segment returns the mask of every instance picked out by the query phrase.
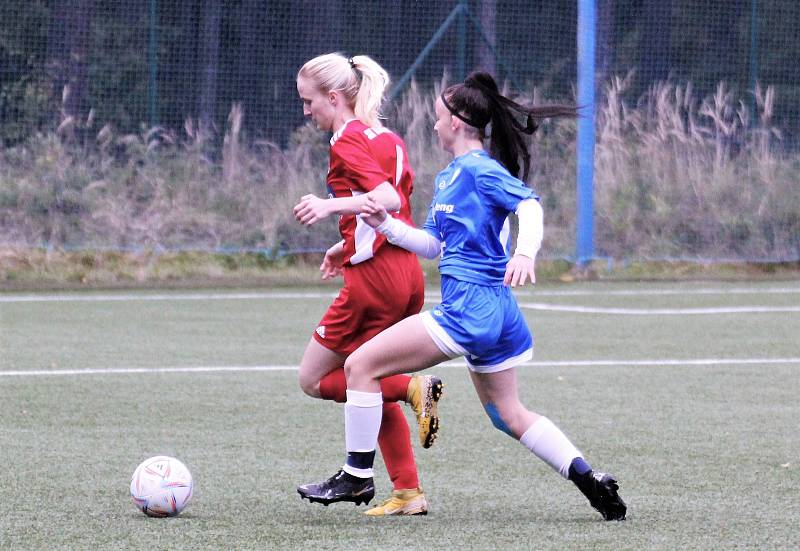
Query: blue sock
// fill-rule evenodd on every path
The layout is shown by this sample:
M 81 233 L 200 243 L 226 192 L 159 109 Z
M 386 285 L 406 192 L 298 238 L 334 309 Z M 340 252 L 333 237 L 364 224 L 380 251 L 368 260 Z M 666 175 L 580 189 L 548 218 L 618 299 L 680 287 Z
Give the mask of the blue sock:
M 346 465 L 349 469 L 345 468 L 346 474 L 357 477 L 364 478 L 368 478 L 372 476 L 372 469 L 376 452 L 374 450 L 367 452 L 347 452 Z
M 590 465 L 581 457 L 575 457 L 571 463 L 569 471 L 569 478 L 573 480 L 573 474 L 577 476 L 583 476 L 588 473 L 592 470 Z

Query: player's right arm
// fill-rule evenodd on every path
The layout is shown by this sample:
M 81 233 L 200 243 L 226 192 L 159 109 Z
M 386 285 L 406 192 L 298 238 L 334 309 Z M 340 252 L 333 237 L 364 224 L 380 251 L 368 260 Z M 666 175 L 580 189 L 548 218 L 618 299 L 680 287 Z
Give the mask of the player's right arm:
M 388 211 L 396 211 L 400 209 L 401 203 L 400 197 L 392 184 L 388 182 L 383 182 L 367 193 L 348 197 L 322 199 L 312 194 L 303 196 L 298 204 L 294 208 L 294 213 L 297 220 L 305 225 L 311 225 L 332 215 L 355 214 L 363 212 L 363 207 L 367 200 L 372 200 L 383 206 Z
M 428 259 L 436 258 L 441 252 L 441 240 L 422 229 L 412 227 L 400 220 L 388 215 L 386 209 L 377 202 L 368 198 L 361 211 L 363 220 L 378 232 L 384 234 L 389 242 Z
M 543 241 L 543 209 L 537 199 L 527 199 L 520 202 L 516 210 L 519 222 L 519 231 L 517 241 L 517 247 L 513 256 L 508 262 L 504 279 L 504 284 L 513 287 L 525 284 L 528 278 L 531 284 L 535 284 L 535 259 Z

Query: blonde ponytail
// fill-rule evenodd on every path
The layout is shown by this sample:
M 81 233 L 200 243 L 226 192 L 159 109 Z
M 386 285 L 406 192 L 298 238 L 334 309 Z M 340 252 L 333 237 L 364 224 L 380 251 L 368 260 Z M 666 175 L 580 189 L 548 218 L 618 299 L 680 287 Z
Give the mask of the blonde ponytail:
M 368 56 L 360 55 L 352 58 L 352 64 L 356 72 L 360 73 L 360 85 L 355 100 L 354 110 L 357 117 L 369 126 L 381 126 L 380 120 L 381 116 L 380 109 L 384 99 L 384 94 L 390 83 L 389 75 L 380 65 Z
M 305 63 L 298 72 L 298 77 L 302 76 L 313 80 L 324 93 L 333 90 L 341 91 L 357 118 L 370 127 L 381 126 L 381 117 L 380 108 L 384 100 L 384 94 L 390 83 L 388 73 L 373 59 L 365 55 L 358 55 L 348 59 L 339 53 L 329 53 L 314 58 Z

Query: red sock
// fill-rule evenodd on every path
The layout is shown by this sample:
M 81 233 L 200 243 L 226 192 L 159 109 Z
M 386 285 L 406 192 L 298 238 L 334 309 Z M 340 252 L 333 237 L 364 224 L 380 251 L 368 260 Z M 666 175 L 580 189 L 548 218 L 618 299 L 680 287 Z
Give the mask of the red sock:
M 320 394 L 322 399 L 331 400 L 341 403 L 346 403 L 346 380 L 343 367 L 332 370 L 320 380 Z
M 420 486 L 410 438 L 410 430 L 406 419 L 400 406 L 395 402 L 384 402 L 382 420 L 378 438 L 378 442 L 385 465 L 395 490 L 416 488 Z
M 346 402 L 346 380 L 343 368 L 338 368 L 330 372 L 320 380 L 320 394 L 323 399 L 335 401 L 341 403 Z M 390 402 L 405 401 L 407 396 L 407 390 L 411 377 L 407 375 L 394 375 L 381 380 L 381 388 L 384 402 Z
M 405 402 L 407 397 L 407 392 L 411 377 L 407 375 L 395 375 L 380 380 L 384 402 Z

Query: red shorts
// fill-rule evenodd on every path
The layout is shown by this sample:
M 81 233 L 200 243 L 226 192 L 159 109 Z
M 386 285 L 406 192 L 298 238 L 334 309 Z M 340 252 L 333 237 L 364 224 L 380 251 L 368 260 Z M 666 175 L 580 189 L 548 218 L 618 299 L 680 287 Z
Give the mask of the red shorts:
M 313 336 L 323 346 L 342 355 L 349 355 L 365 342 L 383 330 L 403 319 L 420 312 L 424 301 L 424 278 L 419 262 L 415 254 L 387 243 L 380 248 L 377 256 L 354 266 L 345 266 L 343 272 L 345 284 L 321 320 Z

